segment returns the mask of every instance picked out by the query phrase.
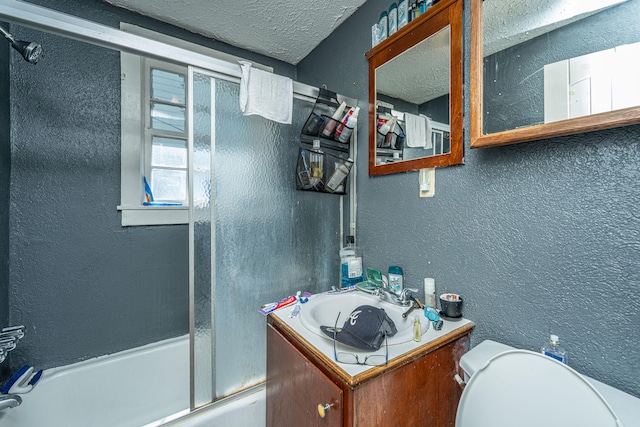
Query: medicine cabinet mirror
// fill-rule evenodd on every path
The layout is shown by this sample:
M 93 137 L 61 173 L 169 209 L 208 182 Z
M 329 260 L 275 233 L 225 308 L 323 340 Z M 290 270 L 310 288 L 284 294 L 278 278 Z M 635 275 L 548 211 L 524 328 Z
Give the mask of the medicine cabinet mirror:
M 462 69 L 462 16 L 463 0 L 441 0 L 424 13 L 366 53 L 369 64 L 369 175 L 378 175 L 459 164 L 463 164 L 462 86 L 463 82 Z
M 489 147 L 536 140 L 622 126 L 640 122 L 640 0 L 484 0 L 471 0 L 471 148 Z

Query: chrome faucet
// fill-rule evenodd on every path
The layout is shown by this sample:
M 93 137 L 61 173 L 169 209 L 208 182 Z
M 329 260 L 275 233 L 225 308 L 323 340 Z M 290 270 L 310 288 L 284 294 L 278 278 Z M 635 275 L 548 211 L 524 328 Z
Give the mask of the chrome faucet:
M 0 397 L 0 410 L 17 407 L 18 406 L 22 403 L 22 400 L 20 396 L 16 395 L 3 395 L 1 396 Z
M 7 355 L 7 353 L 15 349 L 18 341 L 24 337 L 24 326 L 16 326 L 12 327 L 3 328 L 0 332 L 0 364 L 4 361 Z
M 405 307 L 410 305 L 412 302 L 412 293 L 418 291 L 417 289 L 405 288 L 401 291 L 400 296 L 394 293 L 385 287 L 381 287 L 376 289 L 375 295 L 379 296 L 381 300 L 397 305 Z

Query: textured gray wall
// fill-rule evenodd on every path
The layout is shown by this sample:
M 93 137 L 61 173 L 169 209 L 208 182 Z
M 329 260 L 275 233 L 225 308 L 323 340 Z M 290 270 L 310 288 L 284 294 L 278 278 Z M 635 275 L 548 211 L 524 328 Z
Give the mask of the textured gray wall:
M 118 53 L 30 30 L 22 38 L 42 42 L 47 56 L 34 67 L 13 54 L 11 79 L 12 147 L 10 226 L 10 317 L 12 323 L 26 325 L 26 335 L 14 353 L 12 367 L 25 363 L 45 368 L 116 351 L 188 332 L 188 226 L 122 228 L 116 207 L 120 201 L 120 91 L 118 80 L 120 70 Z
M 0 280 L 0 296 L 9 293 L 9 323 L 26 325 L 26 336 L 14 352 L 11 364 L 13 371 L 26 363 L 42 368 L 61 365 L 187 333 L 188 329 L 188 225 L 122 228 L 116 207 L 120 202 L 120 62 L 117 52 L 14 25 L 12 30 L 19 38 L 41 42 L 46 55 L 36 66 L 29 64 L 12 51 L 10 80 L 11 142 L 12 157 L 9 201 L 0 217 L 0 224 L 7 230 L 6 214 L 10 217 L 8 231 L 0 232 L 0 250 L 5 252 L 0 273 L 8 276 L 8 281 Z M 205 39 L 191 33 L 118 9 L 98 0 L 41 0 L 34 3 L 114 27 L 125 21 L 273 66 L 280 74 L 294 76 L 295 67 Z M 7 126 L 1 126 L 0 144 L 3 156 L 7 151 Z M 5 97 L 0 97 L 0 118 L 6 114 Z M 8 170 L 2 160 L 0 175 L 8 177 Z M 0 72 L 1 90 L 5 90 L 6 78 Z M 7 191 L 0 187 L 0 197 L 7 198 Z M 0 50 L 1 57 L 6 57 L 6 50 Z M 4 248 L 11 248 L 8 257 Z
M 358 244 L 363 247 L 366 265 L 383 269 L 397 263 L 404 268 L 407 285 L 421 287 L 423 277 L 435 277 L 437 292 L 457 291 L 465 297 L 465 316 L 474 321 L 473 345 L 488 338 L 521 348 L 537 350 L 551 332 L 559 335 L 570 352 L 570 365 L 583 373 L 640 397 L 640 349 L 639 343 L 640 301 L 637 296 L 640 285 L 640 186 L 640 125 L 500 148 L 473 150 L 468 149 L 469 76 L 465 73 L 465 165 L 437 169 L 435 198 L 419 199 L 417 172 L 371 177 L 367 173 L 367 120 L 359 122 L 358 197 Z M 297 66 L 299 80 L 315 85 L 322 84 L 363 101 L 367 99 L 367 62 L 363 53 L 370 49 L 370 27 L 389 3 L 385 0 L 370 0 Z M 469 0 L 465 0 L 465 70 L 469 68 Z

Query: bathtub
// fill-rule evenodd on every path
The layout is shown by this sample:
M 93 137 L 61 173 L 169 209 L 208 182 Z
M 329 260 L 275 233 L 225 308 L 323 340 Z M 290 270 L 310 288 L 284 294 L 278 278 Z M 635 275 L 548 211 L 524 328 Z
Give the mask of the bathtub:
M 264 425 L 266 416 L 264 386 L 260 386 L 223 400 L 193 413 L 189 414 L 189 354 L 188 335 L 61 367 L 45 370 L 42 379 L 31 392 L 22 395 L 23 405 L 0 412 L 0 427 L 58 427 L 153 427 L 163 425 L 194 427 L 202 425 L 251 426 Z

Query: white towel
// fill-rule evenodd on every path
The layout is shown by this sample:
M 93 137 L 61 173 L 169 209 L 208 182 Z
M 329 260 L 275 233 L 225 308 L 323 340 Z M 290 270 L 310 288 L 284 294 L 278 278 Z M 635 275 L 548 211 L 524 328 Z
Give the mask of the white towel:
M 288 124 L 292 124 L 293 92 L 293 84 L 292 79 L 252 68 L 250 62 L 240 60 L 242 75 L 241 79 L 239 101 L 240 99 L 240 108 L 244 116 L 251 115 L 259 115 L 273 121 Z
M 414 115 L 409 113 L 405 113 L 406 135 L 406 143 L 408 147 L 430 149 L 432 146 L 429 129 L 429 118 L 423 115 Z

